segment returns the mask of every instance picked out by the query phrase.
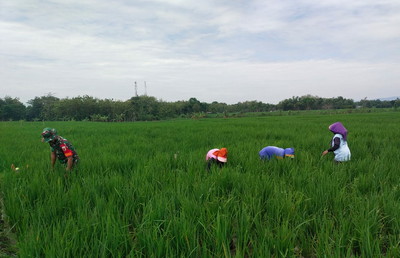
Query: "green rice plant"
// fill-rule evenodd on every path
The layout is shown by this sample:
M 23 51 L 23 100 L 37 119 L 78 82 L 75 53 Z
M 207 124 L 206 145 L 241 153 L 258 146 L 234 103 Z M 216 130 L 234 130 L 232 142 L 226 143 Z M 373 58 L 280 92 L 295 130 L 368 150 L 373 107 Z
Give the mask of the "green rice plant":
M 399 256 L 400 230 L 400 180 L 398 176 L 400 159 L 397 153 L 400 147 L 398 126 L 400 119 L 397 112 L 345 114 L 323 114 L 313 112 L 286 116 L 273 116 L 221 119 L 177 120 L 158 122 L 112 123 L 70 122 L 0 122 L 0 176 L 0 188 L 8 223 L 16 234 L 18 256 L 53 257 L 302 257 Z M 49 145 L 40 142 L 40 132 L 45 127 L 54 127 L 75 146 L 81 158 L 78 168 L 65 177 L 64 168 L 58 164 L 53 172 L 50 168 Z M 321 157 L 321 152 L 329 147 L 332 135 L 328 130 L 328 125 L 339 120 L 349 129 L 349 143 L 353 160 L 342 164 L 334 164 L 332 155 Z M 296 159 L 261 161 L 257 152 L 267 145 L 296 148 Z M 204 156 L 210 148 L 228 147 L 228 163 L 221 169 L 214 166 L 208 173 Z M 10 169 L 12 163 L 21 168 L 17 174 Z

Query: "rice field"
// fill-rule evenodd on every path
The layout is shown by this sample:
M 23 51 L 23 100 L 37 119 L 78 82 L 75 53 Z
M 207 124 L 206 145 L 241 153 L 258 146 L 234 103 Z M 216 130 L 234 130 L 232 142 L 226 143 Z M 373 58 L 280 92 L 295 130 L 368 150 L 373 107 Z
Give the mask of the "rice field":
M 0 122 L 0 187 L 6 221 L 15 235 L 17 255 L 21 257 L 294 257 L 351 257 L 400 256 L 400 129 L 400 112 L 383 112 L 378 113 L 321 115 L 314 113 L 298 115 L 219 119 L 177 120 L 156 122 L 114 123 L 75 122 Z M 58 163 L 54 172 L 50 168 L 50 153 L 48 144 L 41 143 L 40 133 L 44 127 L 53 127 L 74 145 L 81 159 L 79 167 L 66 177 L 62 166 Z M 339 120 L 349 129 L 348 141 L 352 154 L 352 161 L 336 165 L 331 154 L 321 158 L 321 152 L 328 148 L 332 135 L 327 126 Z M 268 145 L 296 148 L 296 159 L 261 162 L 258 156 L 259 150 Z M 228 148 L 228 164 L 221 169 L 214 167 L 210 172 L 206 172 L 205 155 L 210 148 Z M 8 167 L 15 163 L 20 169 L 17 174 Z

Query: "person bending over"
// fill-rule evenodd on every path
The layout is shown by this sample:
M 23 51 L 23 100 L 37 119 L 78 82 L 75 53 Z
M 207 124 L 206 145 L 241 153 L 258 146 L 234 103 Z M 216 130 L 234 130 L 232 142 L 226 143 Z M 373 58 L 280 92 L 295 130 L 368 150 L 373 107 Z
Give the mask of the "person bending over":
M 57 158 L 60 163 L 65 165 L 66 171 L 70 171 L 73 167 L 75 167 L 79 161 L 79 157 L 75 149 L 71 143 L 66 139 L 58 135 L 56 129 L 52 128 L 44 128 L 42 134 L 42 142 L 46 142 L 49 143 L 51 152 L 51 165 L 54 170 L 54 168 Z

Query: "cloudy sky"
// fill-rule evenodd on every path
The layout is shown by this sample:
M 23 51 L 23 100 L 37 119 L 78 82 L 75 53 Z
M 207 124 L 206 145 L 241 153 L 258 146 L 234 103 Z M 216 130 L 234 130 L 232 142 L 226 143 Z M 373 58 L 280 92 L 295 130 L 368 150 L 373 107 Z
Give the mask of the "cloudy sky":
M 72 97 L 87 95 L 104 99 L 127 100 L 135 94 L 135 80 L 138 95 L 148 94 L 164 101 L 188 100 L 192 96 L 203 102 L 217 101 L 231 104 L 248 100 L 255 100 L 275 104 L 284 99 L 308 94 L 324 97 L 342 96 L 356 100 L 400 96 L 400 1 L 394 0 L 177 0 L 0 0 L 0 99 L 6 96 L 17 97 L 23 102 L 50 93 L 59 98 Z

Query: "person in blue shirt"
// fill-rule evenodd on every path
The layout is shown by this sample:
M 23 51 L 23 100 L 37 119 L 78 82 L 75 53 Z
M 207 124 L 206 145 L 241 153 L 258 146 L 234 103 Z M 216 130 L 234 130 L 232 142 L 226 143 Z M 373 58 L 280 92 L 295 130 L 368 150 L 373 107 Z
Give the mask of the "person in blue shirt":
M 277 159 L 283 159 L 288 157 L 289 158 L 294 158 L 295 155 L 294 148 L 282 148 L 274 146 L 267 146 L 260 151 L 259 154 L 261 160 L 270 160 L 275 157 Z

